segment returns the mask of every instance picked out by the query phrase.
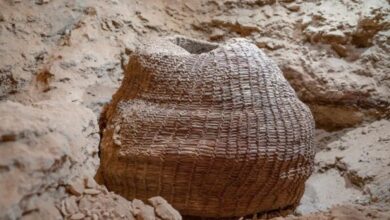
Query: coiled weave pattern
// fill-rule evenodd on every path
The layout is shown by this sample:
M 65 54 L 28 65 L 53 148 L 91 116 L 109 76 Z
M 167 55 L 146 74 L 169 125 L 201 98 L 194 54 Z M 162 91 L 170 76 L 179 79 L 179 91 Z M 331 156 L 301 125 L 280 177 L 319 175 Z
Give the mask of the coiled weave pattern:
M 304 183 L 312 171 L 314 158 L 313 135 L 314 122 L 310 110 L 299 99 L 274 62 L 255 46 L 243 39 L 232 39 L 220 45 L 179 37 L 149 41 L 131 55 L 122 85 L 106 108 L 102 118 L 103 136 L 101 146 L 101 163 L 99 174 L 107 187 L 129 199 L 137 198 L 145 200 L 153 196 L 159 195 L 165 198 L 184 215 L 211 217 L 227 217 L 242 216 L 259 212 L 266 212 L 296 207 L 304 191 Z

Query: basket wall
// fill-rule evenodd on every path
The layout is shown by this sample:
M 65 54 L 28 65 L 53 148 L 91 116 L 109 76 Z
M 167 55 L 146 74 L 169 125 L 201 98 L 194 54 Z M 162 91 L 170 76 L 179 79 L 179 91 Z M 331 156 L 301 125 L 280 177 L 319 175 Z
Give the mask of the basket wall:
M 131 57 L 123 83 L 104 113 L 103 120 L 103 137 L 101 145 L 101 166 L 99 172 L 108 188 L 130 199 L 136 198 L 145 199 L 158 195 L 165 198 L 184 215 L 211 217 L 223 217 L 242 216 L 259 212 L 265 212 L 294 207 L 298 204 L 303 193 L 305 181 L 312 172 L 314 155 L 313 144 L 313 134 L 314 122 L 309 109 L 299 100 L 275 63 L 253 44 L 241 39 L 235 39 L 221 45 L 210 44 L 181 38 L 172 38 L 168 40 L 157 40 L 145 45 Z

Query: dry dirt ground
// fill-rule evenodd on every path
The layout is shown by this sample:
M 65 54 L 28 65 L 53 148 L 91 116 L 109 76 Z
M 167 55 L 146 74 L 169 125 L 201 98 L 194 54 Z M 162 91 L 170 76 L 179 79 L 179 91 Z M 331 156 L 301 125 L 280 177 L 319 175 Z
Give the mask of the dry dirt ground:
M 158 1 L 124 0 L 0 0 L 0 219 L 152 219 L 156 217 L 163 219 L 178 219 L 178 214 L 160 198 L 153 199 L 146 205 L 139 201 L 128 201 L 96 184 L 93 178 L 99 164 L 98 150 L 99 140 L 98 118 L 103 105 L 108 102 L 120 84 L 127 59 L 141 38 L 178 34 L 218 42 L 234 37 L 243 37 L 249 39 L 276 61 L 301 99 L 310 106 L 316 121 L 316 171 L 308 181 L 304 197 L 295 214 L 286 219 L 390 219 L 390 4 L 387 0 L 223 0 L 193 0 L 189 1 L 169 0 Z

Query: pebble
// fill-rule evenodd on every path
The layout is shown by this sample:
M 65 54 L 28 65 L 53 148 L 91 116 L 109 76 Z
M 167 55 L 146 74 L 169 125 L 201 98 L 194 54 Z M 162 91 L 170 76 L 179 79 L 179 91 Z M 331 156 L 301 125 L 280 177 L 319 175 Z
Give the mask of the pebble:
M 165 199 L 159 196 L 155 197 L 153 197 L 147 200 L 153 206 L 158 217 L 159 217 L 164 220 L 182 220 L 182 218 L 179 212 L 172 207 Z
M 67 189 L 69 192 L 70 193 L 76 196 L 80 196 L 83 193 L 84 189 L 84 185 L 82 181 L 80 180 L 76 180 L 68 184 Z
M 95 180 L 91 177 L 88 177 L 84 179 L 84 184 L 86 188 L 96 188 L 97 184 Z
M 92 214 L 92 220 L 98 220 L 99 218 L 97 214 Z
M 71 196 L 71 197 L 66 198 L 65 203 L 64 201 L 65 209 L 67 214 L 71 215 L 78 212 L 79 210 L 76 200 L 76 197 L 75 196 Z
M 287 7 L 290 11 L 295 12 L 299 11 L 300 10 L 300 6 L 296 4 L 290 4 L 292 5 L 288 5 Z
M 95 195 L 102 193 L 98 190 L 94 189 L 88 189 L 84 190 L 85 195 L 86 194 Z
M 73 215 L 72 215 L 70 219 L 73 220 L 79 220 L 84 218 L 86 216 L 82 213 L 77 213 Z
M 41 5 L 49 3 L 49 0 L 37 0 L 35 3 L 39 5 Z

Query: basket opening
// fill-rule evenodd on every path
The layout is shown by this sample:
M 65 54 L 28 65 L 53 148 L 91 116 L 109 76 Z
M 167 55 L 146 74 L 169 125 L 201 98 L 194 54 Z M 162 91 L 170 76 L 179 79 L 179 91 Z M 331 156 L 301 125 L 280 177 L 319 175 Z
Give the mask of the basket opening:
M 172 42 L 174 43 L 187 51 L 192 54 L 197 54 L 206 53 L 218 48 L 219 45 L 215 43 L 211 43 L 204 41 L 195 40 L 187 38 L 179 37 L 178 37 Z

